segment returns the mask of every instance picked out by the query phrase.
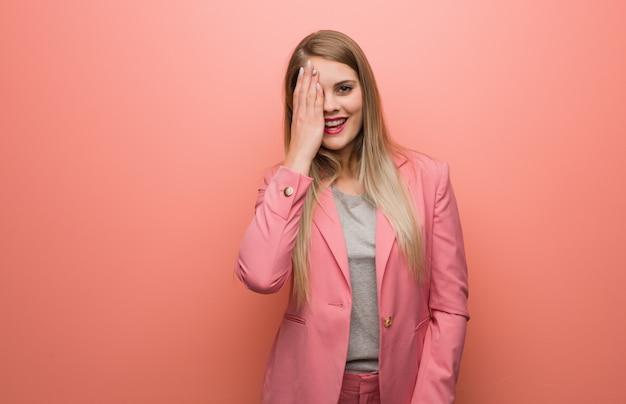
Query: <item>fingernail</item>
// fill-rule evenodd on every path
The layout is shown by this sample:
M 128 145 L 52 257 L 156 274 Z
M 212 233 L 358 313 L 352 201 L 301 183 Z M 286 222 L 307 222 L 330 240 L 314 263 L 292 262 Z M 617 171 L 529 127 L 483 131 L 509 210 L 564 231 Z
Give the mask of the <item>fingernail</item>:
M 313 69 L 312 74 L 312 76 L 316 76 L 317 74 L 317 70 L 315 69 Z
M 321 90 L 321 86 L 319 82 L 317 84 L 316 82 L 316 87 L 319 92 Z
M 309 70 L 312 68 L 312 64 L 310 60 L 308 61 L 307 61 L 306 65 L 306 69 Z
M 302 76 L 304 73 L 304 68 L 302 67 L 299 68 L 298 76 Z

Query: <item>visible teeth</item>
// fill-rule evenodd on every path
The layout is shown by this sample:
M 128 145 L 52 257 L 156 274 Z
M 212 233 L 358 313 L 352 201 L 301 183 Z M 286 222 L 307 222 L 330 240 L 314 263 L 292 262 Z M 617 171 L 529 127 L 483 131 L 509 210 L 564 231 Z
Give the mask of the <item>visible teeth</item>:
M 339 119 L 330 121 L 326 121 L 325 124 L 326 127 L 334 127 L 342 125 L 347 119 L 345 118 L 341 118 L 343 119 Z

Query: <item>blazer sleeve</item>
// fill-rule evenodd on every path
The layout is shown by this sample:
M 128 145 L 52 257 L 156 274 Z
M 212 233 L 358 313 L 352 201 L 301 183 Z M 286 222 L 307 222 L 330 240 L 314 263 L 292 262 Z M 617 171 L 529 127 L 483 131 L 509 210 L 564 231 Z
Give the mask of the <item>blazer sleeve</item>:
M 299 222 L 303 209 L 307 191 L 313 180 L 284 166 L 279 166 L 266 174 L 264 183 L 259 190 L 255 208 L 255 215 L 247 229 L 242 241 L 235 267 L 235 272 L 239 279 L 250 289 L 259 293 L 275 293 L 282 288 L 291 274 L 292 264 L 291 258 L 299 227 Z
M 429 307 L 431 314 L 431 321 L 427 330 L 416 385 L 411 403 L 429 404 L 453 403 L 455 399 L 456 386 L 469 316 L 467 308 L 468 290 L 467 270 L 461 226 L 455 197 L 449 179 L 449 169 L 446 163 L 440 163 L 440 178 L 435 197 L 430 266 L 430 284 Z

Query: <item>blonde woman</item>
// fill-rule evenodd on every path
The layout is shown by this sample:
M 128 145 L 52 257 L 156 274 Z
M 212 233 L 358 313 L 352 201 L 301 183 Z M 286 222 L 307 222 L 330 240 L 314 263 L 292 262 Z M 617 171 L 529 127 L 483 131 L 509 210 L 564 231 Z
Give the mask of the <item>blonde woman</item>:
M 398 146 L 390 141 L 383 119 L 379 94 L 370 65 L 360 47 L 346 35 L 335 31 L 321 31 L 303 38 L 292 54 L 285 77 L 285 160 L 267 174 L 257 198 L 255 215 L 243 239 L 234 271 L 247 287 L 258 293 L 275 293 L 289 283 L 291 295 L 267 365 L 262 396 L 264 403 L 290 404 L 379 403 L 453 403 L 467 323 L 467 273 L 461 227 L 446 164 Z

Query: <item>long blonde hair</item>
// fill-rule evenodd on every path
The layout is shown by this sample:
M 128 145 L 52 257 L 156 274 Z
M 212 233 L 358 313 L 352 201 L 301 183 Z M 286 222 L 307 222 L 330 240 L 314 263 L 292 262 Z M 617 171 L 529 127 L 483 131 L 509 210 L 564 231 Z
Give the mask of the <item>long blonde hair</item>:
M 289 150 L 293 107 L 293 94 L 299 68 L 312 56 L 316 56 L 342 63 L 352 68 L 357 74 L 362 93 L 363 117 L 362 131 L 357 137 L 348 163 L 352 172 L 356 174 L 357 182 L 365 198 L 382 211 L 394 230 L 397 241 L 411 271 L 419 282 L 424 278 L 424 257 L 422 236 L 409 192 L 392 159 L 393 154 L 400 152 L 400 148 L 389 139 L 383 116 L 380 97 L 372 70 L 363 52 L 356 42 L 346 35 L 336 31 L 324 30 L 309 35 L 300 42 L 292 53 L 285 76 L 285 102 L 284 133 L 285 151 Z M 344 168 L 338 155 L 322 146 L 312 163 L 309 175 L 314 182 L 308 190 L 294 250 L 292 254 L 293 272 L 293 296 L 300 307 L 311 299 L 308 280 L 310 241 L 313 215 L 323 184 L 332 184 Z

